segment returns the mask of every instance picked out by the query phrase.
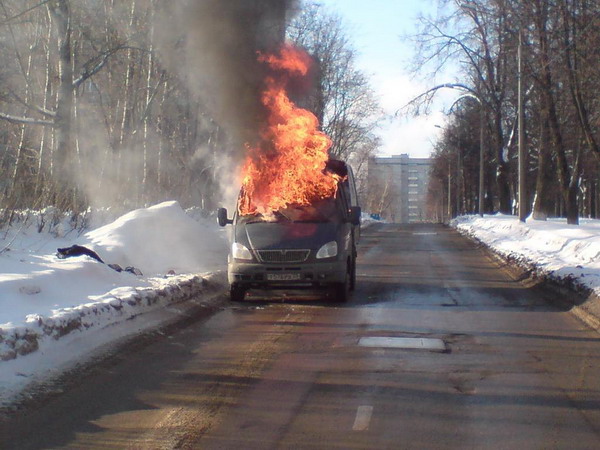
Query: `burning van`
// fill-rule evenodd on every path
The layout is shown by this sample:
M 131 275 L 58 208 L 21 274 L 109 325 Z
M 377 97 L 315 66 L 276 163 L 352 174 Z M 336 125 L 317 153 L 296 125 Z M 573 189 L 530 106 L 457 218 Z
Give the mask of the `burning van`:
M 352 170 L 344 162 L 330 159 L 329 152 L 333 142 L 320 128 L 317 117 L 310 111 L 297 106 L 289 95 L 289 85 L 307 78 L 312 60 L 305 51 L 286 44 L 273 54 L 259 54 L 258 61 L 262 63 L 267 71 L 261 95 L 263 110 L 257 142 L 246 144 L 246 157 L 240 172 L 241 188 L 233 218 L 229 220 L 226 209 L 218 210 L 218 221 L 221 226 L 233 224 L 231 250 L 229 256 L 228 273 L 232 300 L 242 301 L 248 289 L 330 288 L 337 300 L 346 301 L 349 290 L 354 288 L 356 273 L 356 246 L 359 235 L 360 214 Z
M 238 204 L 232 219 L 228 218 L 227 210 L 221 207 L 218 211 L 218 223 L 222 226 L 232 223 L 231 247 L 228 259 L 228 276 L 232 301 L 242 301 L 248 289 L 273 289 L 326 288 L 336 301 L 344 302 L 355 285 L 356 275 L 356 247 L 360 233 L 360 220 L 361 210 L 358 204 L 352 169 L 342 161 L 329 160 L 323 171 L 336 179 L 337 187 L 331 196 L 315 200 L 309 204 L 291 204 L 271 212 L 245 211 L 243 205 L 245 197 L 243 187 L 238 200 Z

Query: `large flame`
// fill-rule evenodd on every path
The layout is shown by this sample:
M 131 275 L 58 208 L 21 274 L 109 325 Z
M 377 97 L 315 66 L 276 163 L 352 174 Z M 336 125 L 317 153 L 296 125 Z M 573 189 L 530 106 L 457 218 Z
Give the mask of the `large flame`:
M 242 170 L 242 191 L 239 201 L 239 213 L 243 215 L 259 213 L 265 215 L 292 205 L 308 205 L 318 200 L 334 196 L 336 192 L 339 176 L 324 171 L 331 142 L 328 136 L 318 129 L 318 121 L 314 114 L 295 105 L 289 98 L 286 90 L 289 80 L 293 77 L 306 77 L 310 67 L 310 58 L 305 52 L 286 44 L 277 54 L 259 56 L 259 61 L 269 65 L 274 74 L 265 78 L 265 88 L 261 100 L 267 111 L 267 120 L 259 135 L 261 140 L 256 146 L 248 147 L 249 152 Z

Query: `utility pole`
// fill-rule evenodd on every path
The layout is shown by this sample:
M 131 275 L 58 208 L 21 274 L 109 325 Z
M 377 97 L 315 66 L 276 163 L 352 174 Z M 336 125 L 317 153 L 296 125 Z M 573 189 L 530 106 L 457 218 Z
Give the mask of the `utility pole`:
M 456 181 L 456 215 L 457 217 L 462 214 L 461 207 L 462 182 L 462 170 L 461 159 L 460 148 L 457 148 L 457 158 Z
M 459 101 L 465 98 L 471 98 L 475 100 L 479 103 L 480 111 L 480 141 L 479 145 L 480 149 L 479 170 L 479 188 L 478 211 L 480 216 L 483 217 L 484 211 L 484 163 L 485 115 L 484 102 L 481 96 L 475 91 L 461 84 L 446 83 L 438 86 L 427 92 L 435 91 L 442 88 L 457 89 L 467 92 L 460 96 L 452 105 L 449 109 L 451 110 Z M 448 176 L 448 198 L 447 213 L 450 220 L 451 217 L 452 206 L 451 193 L 451 176 L 450 163 L 449 161 Z M 460 180 L 457 180 L 457 199 L 456 201 L 457 207 L 456 213 L 458 216 L 460 207 L 459 201 L 460 189 Z M 460 166 L 460 158 L 459 160 L 459 168 Z
M 522 31 L 519 29 L 518 58 L 518 206 L 519 220 L 525 223 L 528 212 L 526 185 L 527 158 L 525 146 L 525 136 L 524 129 L 525 123 L 522 72 Z
M 448 198 L 447 209 L 448 223 L 452 218 L 452 211 L 451 184 L 451 167 L 450 158 L 448 161 Z
M 479 98 L 480 118 L 480 139 L 479 148 L 480 152 L 479 167 L 479 189 L 478 208 L 479 216 L 483 218 L 484 212 L 484 127 L 485 115 L 483 103 Z

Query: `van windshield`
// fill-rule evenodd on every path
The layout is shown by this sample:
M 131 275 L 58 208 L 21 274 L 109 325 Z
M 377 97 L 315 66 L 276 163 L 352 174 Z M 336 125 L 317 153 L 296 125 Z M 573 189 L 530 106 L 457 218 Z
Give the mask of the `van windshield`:
M 247 223 L 270 222 L 302 222 L 323 223 L 332 222 L 337 223 L 343 221 L 343 212 L 340 206 L 340 202 L 335 198 L 331 197 L 326 199 L 321 200 L 310 205 L 291 205 L 286 208 L 276 211 L 269 215 L 255 214 L 239 216 L 237 220 Z

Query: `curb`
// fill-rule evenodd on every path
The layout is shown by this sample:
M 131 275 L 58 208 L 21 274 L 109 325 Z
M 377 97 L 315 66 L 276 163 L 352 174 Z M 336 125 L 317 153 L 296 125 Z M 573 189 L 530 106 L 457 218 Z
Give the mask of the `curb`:
M 569 312 L 594 330 L 600 333 L 600 295 L 582 283 L 579 278 L 571 274 L 565 277 L 559 276 L 538 266 L 535 262 L 523 256 L 518 256 L 503 253 L 491 247 L 467 231 L 452 227 L 460 234 L 474 242 L 484 249 L 492 257 L 500 262 L 505 268 L 510 270 L 519 282 L 528 281 L 533 284 L 541 286 L 560 296 L 559 303 L 569 308 Z
M 38 350 L 43 340 L 58 340 L 78 331 L 84 331 L 93 327 L 100 328 L 120 323 L 145 313 L 184 302 L 200 294 L 218 290 L 224 286 L 221 273 L 216 273 L 206 277 L 195 275 L 183 275 L 172 277 L 166 281 L 162 279 L 158 280 L 162 285 L 154 287 L 136 287 L 124 294 L 119 294 L 117 289 L 108 293 L 106 297 L 100 301 L 88 303 L 65 309 L 57 318 L 38 315 L 28 316 L 26 324 L 7 330 L 0 329 L 0 364 L 34 352 Z

